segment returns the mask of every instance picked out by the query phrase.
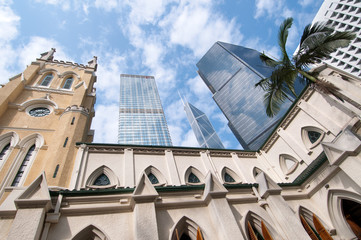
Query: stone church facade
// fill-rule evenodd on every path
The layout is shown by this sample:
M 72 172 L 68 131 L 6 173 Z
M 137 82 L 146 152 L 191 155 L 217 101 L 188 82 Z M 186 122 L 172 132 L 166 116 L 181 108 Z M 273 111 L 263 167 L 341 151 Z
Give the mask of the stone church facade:
M 0 91 L 0 239 L 162 239 L 166 240 L 191 239 L 354 239 L 360 238 L 361 199 L 361 117 L 361 81 L 327 66 L 321 66 L 314 71 L 320 71 L 320 77 L 339 86 L 345 102 L 321 93 L 310 87 L 305 90 L 267 141 L 258 151 L 252 151 L 179 147 L 161 147 L 92 143 L 91 119 L 94 115 L 96 58 L 85 65 L 53 60 L 54 50 L 50 50 L 30 65 L 23 73 L 11 79 Z

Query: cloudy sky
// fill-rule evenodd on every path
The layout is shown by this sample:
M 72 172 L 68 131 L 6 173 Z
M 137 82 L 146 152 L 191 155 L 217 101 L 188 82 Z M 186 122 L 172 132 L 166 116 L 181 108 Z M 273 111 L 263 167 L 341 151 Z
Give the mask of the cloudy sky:
M 296 47 L 304 26 L 312 21 L 323 1 L 319 0 L 148 0 L 24 0 L 18 1 L 0 0 L 0 83 L 4 84 L 11 77 L 23 71 L 26 66 L 52 47 L 56 48 L 55 59 L 86 64 L 94 56 L 98 56 L 98 72 L 96 114 L 91 128 L 96 130 L 94 142 L 117 143 L 117 128 L 119 92 L 119 75 L 122 73 L 131 74 L 150 75 L 155 76 L 174 146 L 198 146 L 183 109 L 177 90 L 191 103 L 207 114 L 224 144 L 227 148 L 240 149 L 240 145 L 227 127 L 227 121 L 214 102 L 210 92 L 196 73 L 197 69 L 195 65 L 211 46 L 217 41 L 227 42 L 266 52 L 275 57 L 279 55 L 277 44 L 277 31 L 284 18 L 293 16 L 294 25 L 290 32 L 288 50 L 291 54 Z

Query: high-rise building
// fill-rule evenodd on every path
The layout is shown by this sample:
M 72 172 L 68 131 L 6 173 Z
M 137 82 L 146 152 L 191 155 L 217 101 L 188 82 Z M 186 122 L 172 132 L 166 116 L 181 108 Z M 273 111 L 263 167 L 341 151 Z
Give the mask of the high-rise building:
M 323 61 L 326 63 L 359 78 L 361 77 L 361 0 L 325 0 L 321 6 L 313 21 L 313 22 L 325 22 L 329 26 L 333 27 L 337 31 L 343 32 L 344 31 L 352 31 L 356 33 L 356 37 L 347 47 L 338 49 L 337 51 L 330 55 L 330 58 Z
M 255 84 L 262 79 L 271 75 L 272 69 L 263 63 L 260 59 L 260 53 L 255 50 L 235 45 L 222 42 L 216 42 L 202 58 L 197 64 L 199 74 L 213 94 L 213 98 L 228 120 L 228 125 L 245 150 L 258 150 L 263 144 L 292 103 L 288 101 L 283 104 L 278 114 L 272 118 L 267 117 L 263 101 L 264 97 L 264 91 L 260 88 L 255 88 Z M 301 86 L 297 86 L 295 91 L 299 93 L 302 88 Z
M 171 146 L 172 144 L 168 128 L 161 103 L 154 77 L 150 76 L 131 75 L 127 74 L 120 74 L 120 95 L 119 112 L 118 135 L 118 144 L 125 144 L 148 145 L 161 146 Z
M 205 113 L 201 111 L 197 108 L 188 102 L 184 103 L 184 107 L 188 120 L 189 121 L 200 147 L 205 148 L 216 148 L 223 149 L 224 147 L 214 128 L 213 127 Z

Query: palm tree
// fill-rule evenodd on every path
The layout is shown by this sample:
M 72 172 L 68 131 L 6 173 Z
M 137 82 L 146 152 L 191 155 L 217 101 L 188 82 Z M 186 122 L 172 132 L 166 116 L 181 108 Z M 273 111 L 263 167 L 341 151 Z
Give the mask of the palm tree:
M 299 47 L 295 55 L 291 58 L 287 55 L 286 46 L 288 32 L 291 27 L 293 22 L 293 18 L 287 18 L 281 25 L 279 30 L 278 41 L 281 52 L 281 60 L 276 60 L 262 53 L 260 57 L 263 62 L 274 69 L 270 77 L 263 79 L 254 86 L 261 87 L 265 92 L 264 101 L 266 108 L 266 112 L 269 117 L 272 117 L 278 113 L 282 104 L 287 99 L 291 100 L 289 97 L 290 94 L 297 97 L 294 88 L 294 84 L 298 75 L 306 82 L 311 84 L 319 91 L 324 93 L 333 95 L 342 101 L 339 93 L 339 89 L 331 83 L 318 79 L 316 74 L 308 71 L 311 65 L 318 63 L 329 57 L 329 55 L 341 47 L 345 47 L 355 38 L 355 34 L 351 32 L 338 32 L 322 23 L 319 22 L 312 25 L 310 24 L 306 26 L 300 41 Z

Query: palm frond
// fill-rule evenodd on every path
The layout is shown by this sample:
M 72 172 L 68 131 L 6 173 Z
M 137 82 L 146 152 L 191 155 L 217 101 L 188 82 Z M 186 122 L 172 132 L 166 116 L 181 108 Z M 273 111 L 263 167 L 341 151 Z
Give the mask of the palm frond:
M 330 54 L 334 52 L 339 48 L 348 46 L 351 41 L 355 38 L 355 34 L 351 32 L 337 32 L 330 28 L 325 26 L 321 23 L 318 23 L 311 27 L 309 26 L 306 27 L 300 43 L 299 49 L 297 53 L 293 58 L 295 63 L 296 68 L 304 69 L 308 67 L 313 64 L 318 63 L 327 58 Z
M 290 60 L 287 53 L 286 48 L 286 44 L 288 36 L 288 32 L 291 27 L 293 22 L 293 18 L 288 18 L 284 20 L 284 21 L 281 25 L 279 31 L 278 40 L 280 48 L 282 55 L 282 62 L 286 63 L 286 64 L 290 63 Z
M 273 68 L 281 64 L 279 61 L 275 60 L 270 57 L 268 57 L 264 52 L 260 54 L 260 58 L 262 62 L 266 64 L 268 66 Z
M 264 78 L 262 79 L 254 85 L 256 86 L 254 87 L 261 87 L 265 92 L 269 87 L 270 82 L 269 84 L 270 79 L 268 78 Z

